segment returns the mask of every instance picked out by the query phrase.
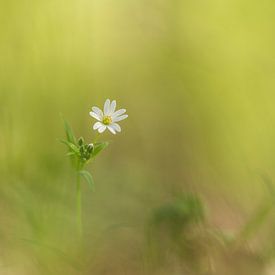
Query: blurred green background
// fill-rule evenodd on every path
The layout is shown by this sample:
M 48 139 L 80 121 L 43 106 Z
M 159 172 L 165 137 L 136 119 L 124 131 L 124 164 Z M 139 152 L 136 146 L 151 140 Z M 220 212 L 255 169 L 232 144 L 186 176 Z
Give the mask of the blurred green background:
M 197 1 L 92 0 L 2 1 L 0 3 L 0 101 L 0 209 L 1 213 L 0 236 L 0 275 L 77 274 L 166 274 L 219 274 L 250 275 L 272 274 L 275 249 L 273 198 L 275 120 L 275 77 L 274 1 L 223 0 Z M 78 239 L 75 226 L 75 176 L 65 155 L 66 149 L 57 139 L 65 137 L 60 112 L 70 122 L 76 134 L 92 141 L 95 133 L 92 129 L 94 121 L 88 114 L 93 105 L 102 106 L 106 98 L 116 99 L 120 108 L 126 108 L 129 118 L 121 123 L 123 131 L 120 135 L 103 134 L 101 139 L 113 141 L 90 167 L 96 184 L 94 193 L 83 182 L 84 236 L 83 243 Z

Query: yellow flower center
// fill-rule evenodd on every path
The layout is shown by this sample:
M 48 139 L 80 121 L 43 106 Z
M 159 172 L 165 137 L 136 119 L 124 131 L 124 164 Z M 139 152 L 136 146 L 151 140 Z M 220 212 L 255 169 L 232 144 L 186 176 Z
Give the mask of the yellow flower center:
M 110 116 L 104 116 L 103 118 L 103 122 L 102 120 L 103 124 L 108 125 L 112 123 L 112 117 Z

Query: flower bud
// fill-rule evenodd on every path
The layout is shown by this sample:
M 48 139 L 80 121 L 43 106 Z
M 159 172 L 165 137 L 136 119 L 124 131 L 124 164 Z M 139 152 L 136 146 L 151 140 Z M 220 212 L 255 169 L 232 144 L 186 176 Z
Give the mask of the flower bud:
M 94 145 L 92 143 L 88 145 L 87 150 L 90 154 L 93 150 L 94 146 Z
M 84 138 L 82 137 L 81 136 L 78 140 L 78 142 L 79 146 L 83 145 L 84 141 Z
M 83 155 L 85 150 L 84 151 L 84 147 L 82 145 L 79 150 L 80 150 L 81 155 Z

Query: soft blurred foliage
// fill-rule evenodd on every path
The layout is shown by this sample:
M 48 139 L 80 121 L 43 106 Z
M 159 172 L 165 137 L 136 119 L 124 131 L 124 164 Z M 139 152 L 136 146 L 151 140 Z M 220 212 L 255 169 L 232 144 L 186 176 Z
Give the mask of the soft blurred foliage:
M 275 74 L 274 1 L 222 0 L 197 1 L 93 0 L 36 0 L 0 0 L 0 101 L 0 210 L 1 214 L 0 235 L 0 275 L 88 274 L 137 275 L 143 274 L 240 275 L 274 274 L 275 243 L 274 202 L 275 155 L 273 151 L 275 136 L 275 92 Z M 111 140 L 110 146 L 90 166 L 96 185 L 93 193 L 83 181 L 84 236 L 82 242 L 76 234 L 75 177 L 64 147 L 57 139 L 65 137 L 60 113 L 71 123 L 77 136 L 84 136 L 86 140 L 93 140 L 92 119 L 87 115 L 93 105 L 101 106 L 106 98 L 116 99 L 120 107 L 126 107 L 129 118 L 121 123 L 123 131 L 120 135 L 103 134 L 101 140 Z

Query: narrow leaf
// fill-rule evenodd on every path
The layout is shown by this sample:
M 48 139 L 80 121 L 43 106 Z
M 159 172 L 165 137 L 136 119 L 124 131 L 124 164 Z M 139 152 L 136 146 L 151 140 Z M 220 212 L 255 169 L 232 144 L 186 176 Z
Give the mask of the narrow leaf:
M 76 154 L 77 153 L 70 151 L 72 152 L 69 152 L 65 155 L 68 156 L 72 156 Z
M 94 144 L 94 148 L 92 152 L 92 157 L 95 157 L 97 155 L 109 145 L 109 142 L 98 142 Z
M 72 143 L 76 145 L 77 144 L 76 139 L 75 137 L 72 129 L 68 122 L 63 118 L 64 122 L 64 126 L 66 134 L 67 140 Z
M 85 170 L 81 170 L 80 172 L 79 170 L 79 173 L 84 179 L 88 184 L 91 189 L 93 189 L 94 185 L 94 181 L 92 176 L 89 172 Z
M 79 155 L 79 148 L 74 144 L 66 140 L 60 140 L 60 142 L 61 142 L 68 146 L 70 150 Z

